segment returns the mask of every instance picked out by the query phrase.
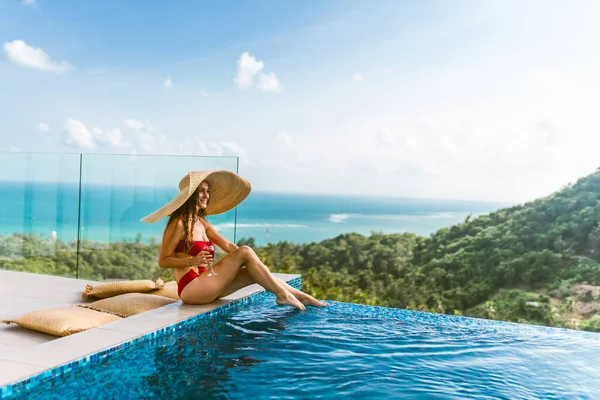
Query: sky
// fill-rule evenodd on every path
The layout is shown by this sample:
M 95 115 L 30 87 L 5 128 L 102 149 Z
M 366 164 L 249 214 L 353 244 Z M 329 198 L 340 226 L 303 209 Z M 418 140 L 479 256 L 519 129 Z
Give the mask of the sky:
M 597 50 L 599 1 L 508 0 L 368 1 L 340 0 L 306 1 L 133 1 L 0 0 L 0 146 L 3 174 L 15 165 L 23 171 L 25 152 L 135 155 L 118 168 L 106 157 L 96 163 L 90 176 L 112 182 L 135 179 L 175 185 L 186 170 L 238 165 L 211 156 L 239 156 L 239 172 L 259 191 L 440 198 L 519 203 L 545 196 L 600 168 L 600 138 L 598 126 L 600 54 Z M 30 158 L 29 169 L 51 178 L 75 173 L 70 166 L 34 168 L 57 159 L 43 154 Z M 191 157 L 164 158 L 169 155 L 205 157 L 198 161 Z

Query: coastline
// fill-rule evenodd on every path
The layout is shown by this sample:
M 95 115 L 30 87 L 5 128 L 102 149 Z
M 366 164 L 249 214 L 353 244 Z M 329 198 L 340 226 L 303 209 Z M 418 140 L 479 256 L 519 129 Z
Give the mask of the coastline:
M 223 214 L 208 217 L 209 221 L 232 242 L 253 237 L 257 244 L 288 242 L 298 244 L 314 243 L 351 232 L 368 235 L 372 232 L 391 233 L 406 232 L 427 236 L 442 228 L 463 222 L 466 217 L 490 213 L 506 205 L 499 203 L 457 200 L 421 199 L 406 197 L 351 196 L 335 194 L 282 193 L 254 191 L 235 209 Z M 142 243 L 150 244 L 161 239 L 165 223 L 145 224 L 140 219 L 172 198 L 178 191 L 173 187 L 133 186 L 83 183 L 81 194 L 75 182 L 0 181 L 0 234 L 9 235 L 16 232 L 49 236 L 53 234 L 65 242 L 80 239 L 103 243 L 134 241 L 140 234 Z
M 349 213 L 331 214 L 323 213 L 306 220 L 290 218 L 274 219 L 267 219 L 239 216 L 237 221 L 225 216 L 207 217 L 218 232 L 230 240 L 235 242 L 252 238 L 256 244 L 262 246 L 285 242 L 299 245 L 315 243 L 345 234 L 356 234 L 368 236 L 374 233 L 389 234 L 397 234 L 408 233 L 426 237 L 441 229 L 461 223 L 467 218 L 476 218 L 486 212 L 434 212 L 419 214 L 369 214 Z M 127 221 L 122 223 L 94 224 L 84 222 L 78 232 L 76 223 L 57 223 L 53 221 L 37 221 L 35 225 L 31 220 L 27 223 L 0 226 L 0 236 L 10 236 L 16 233 L 46 238 L 54 237 L 66 243 L 81 240 L 107 245 L 113 243 L 139 241 L 148 245 L 160 242 L 166 221 L 162 221 L 152 224 L 146 224 L 135 221 Z

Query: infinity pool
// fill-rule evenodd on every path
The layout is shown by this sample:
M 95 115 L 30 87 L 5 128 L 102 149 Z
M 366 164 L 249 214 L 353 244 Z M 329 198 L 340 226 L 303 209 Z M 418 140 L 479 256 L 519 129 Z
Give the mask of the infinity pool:
M 201 319 L 169 336 L 159 336 L 151 341 L 132 345 L 115 352 L 96 365 L 79 367 L 52 381 L 42 382 L 20 397 L 31 399 L 92 398 L 97 399 L 158 398 L 181 399 L 315 398 L 374 399 L 534 399 L 598 398 L 600 391 L 600 335 L 596 334 L 423 313 L 334 302 L 328 308 L 300 311 L 274 305 L 274 296 L 264 295 L 253 303 L 224 314 Z M 18 398 L 16 393 L 6 398 Z

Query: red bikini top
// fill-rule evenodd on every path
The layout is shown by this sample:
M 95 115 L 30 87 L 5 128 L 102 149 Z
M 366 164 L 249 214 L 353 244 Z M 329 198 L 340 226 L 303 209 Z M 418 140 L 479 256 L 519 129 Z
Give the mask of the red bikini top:
M 188 254 L 192 256 L 195 256 L 204 249 L 204 247 L 211 245 L 214 245 L 213 240 L 208 240 L 210 241 L 194 241 L 194 243 L 192 247 L 188 250 Z M 185 244 L 183 240 L 182 239 L 177 246 L 174 251 L 177 252 L 183 252 L 185 248 Z

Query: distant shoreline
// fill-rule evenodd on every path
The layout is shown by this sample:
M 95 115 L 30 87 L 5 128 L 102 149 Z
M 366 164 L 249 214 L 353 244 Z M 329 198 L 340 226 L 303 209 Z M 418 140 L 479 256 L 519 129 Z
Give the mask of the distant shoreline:
M 446 215 L 442 212 L 438 215 L 390 215 L 385 218 L 375 213 L 372 226 L 360 230 L 351 222 L 356 221 L 360 222 L 368 219 L 369 215 L 359 215 L 333 214 L 321 222 L 309 221 L 305 223 L 283 222 L 236 222 L 211 222 L 216 229 L 229 240 L 237 242 L 243 239 L 248 240 L 253 239 L 258 246 L 288 242 L 297 245 L 303 245 L 330 239 L 346 234 L 356 234 L 367 237 L 374 233 L 379 234 L 412 234 L 425 237 L 445 227 L 450 227 L 456 224 L 449 221 L 447 225 L 442 223 L 440 228 L 432 229 L 425 233 L 407 229 L 403 230 L 384 229 L 375 222 L 380 221 L 388 222 L 396 218 L 417 224 L 430 223 L 438 223 L 447 219 L 451 220 L 455 218 L 454 214 Z M 149 245 L 162 241 L 164 223 L 159 222 L 149 226 L 147 231 L 133 229 L 129 230 L 126 226 L 118 228 L 96 225 L 82 227 L 79 236 L 80 242 L 88 242 L 106 245 L 116 243 L 131 243 L 138 242 Z M 71 222 L 54 229 L 48 228 L 33 227 L 29 230 L 10 228 L 6 229 L 0 226 L 0 237 L 5 237 L 22 235 L 40 238 L 49 238 L 53 236 L 62 243 L 74 243 L 78 240 L 77 226 Z M 468 213 L 474 217 L 486 213 Z M 233 235 L 234 225 L 236 227 L 235 241 Z M 271 234 L 269 241 L 264 236 Z M 37 225 L 45 225 L 48 223 L 41 223 Z M 323 232 L 324 226 L 328 229 Z

